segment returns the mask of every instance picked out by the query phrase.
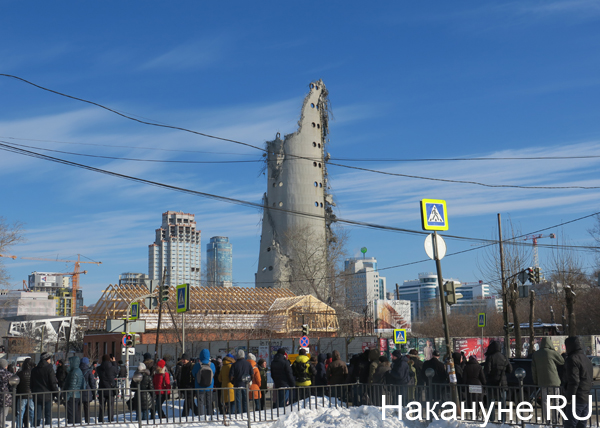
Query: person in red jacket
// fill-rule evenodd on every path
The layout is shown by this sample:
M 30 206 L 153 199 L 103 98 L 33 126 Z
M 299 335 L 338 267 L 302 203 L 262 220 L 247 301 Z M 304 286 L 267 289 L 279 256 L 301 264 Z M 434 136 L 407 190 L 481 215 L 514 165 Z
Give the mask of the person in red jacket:
M 157 413 L 159 418 L 167 418 L 162 406 L 169 396 L 171 387 L 170 379 L 170 375 L 166 369 L 166 362 L 162 359 L 157 362 L 157 368 L 153 377 L 153 385 L 157 396 L 155 402 L 155 413 Z

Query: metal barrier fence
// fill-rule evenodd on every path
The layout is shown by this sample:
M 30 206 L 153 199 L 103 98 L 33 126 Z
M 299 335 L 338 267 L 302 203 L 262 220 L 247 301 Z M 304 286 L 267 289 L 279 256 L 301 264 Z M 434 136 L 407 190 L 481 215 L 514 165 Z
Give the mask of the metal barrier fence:
M 305 408 L 310 409 L 348 407 L 367 405 L 385 407 L 387 417 L 408 419 L 412 416 L 420 420 L 442 418 L 450 409 L 446 403 L 454 401 L 451 384 L 431 384 L 411 386 L 380 384 L 351 384 L 254 390 L 249 387 L 232 388 L 156 390 L 137 387 L 88 390 L 81 390 L 19 394 L 12 392 L 0 392 L 0 403 L 12 402 L 13 406 L 0 407 L 0 427 L 4 427 L 6 418 L 12 428 L 45 424 L 53 427 L 84 426 L 136 423 L 140 426 L 210 422 L 245 421 L 249 428 L 253 422 L 275 421 L 283 415 Z M 555 411 L 547 419 L 544 402 L 548 394 L 558 394 L 555 388 L 545 390 L 536 386 L 516 386 L 502 387 L 458 385 L 455 390 L 458 403 L 454 417 L 460 420 L 479 422 L 503 422 L 514 425 L 536 424 L 551 425 L 563 425 L 562 413 Z M 517 405 L 528 402 L 533 410 L 531 419 L 526 421 L 517 419 Z M 591 392 L 592 398 L 591 421 L 600 426 L 598 398 L 598 389 Z M 421 406 L 421 413 L 413 410 Z

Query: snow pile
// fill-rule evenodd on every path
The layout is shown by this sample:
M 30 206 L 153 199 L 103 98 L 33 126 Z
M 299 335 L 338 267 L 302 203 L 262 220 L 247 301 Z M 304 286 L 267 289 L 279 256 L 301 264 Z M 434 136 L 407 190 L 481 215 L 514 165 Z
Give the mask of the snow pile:
M 301 403 L 301 410 L 297 411 L 281 416 L 279 420 L 272 425 L 272 428 L 298 428 L 302 427 L 311 428 L 327 428 L 332 427 L 355 428 L 421 428 L 427 425 L 421 422 L 405 421 L 398 420 L 397 413 L 386 412 L 386 419 L 382 421 L 382 413 L 380 408 L 369 406 L 365 406 L 348 408 L 338 407 L 321 407 L 314 409 L 302 408 L 305 403 Z

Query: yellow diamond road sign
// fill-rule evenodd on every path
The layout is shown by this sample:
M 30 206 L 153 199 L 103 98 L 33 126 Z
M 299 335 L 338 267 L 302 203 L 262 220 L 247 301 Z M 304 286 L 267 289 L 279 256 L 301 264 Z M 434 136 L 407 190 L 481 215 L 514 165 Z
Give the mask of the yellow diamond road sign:
M 420 201 L 421 210 L 422 228 L 425 230 L 441 231 L 448 230 L 448 220 L 446 204 L 445 200 L 424 199 Z

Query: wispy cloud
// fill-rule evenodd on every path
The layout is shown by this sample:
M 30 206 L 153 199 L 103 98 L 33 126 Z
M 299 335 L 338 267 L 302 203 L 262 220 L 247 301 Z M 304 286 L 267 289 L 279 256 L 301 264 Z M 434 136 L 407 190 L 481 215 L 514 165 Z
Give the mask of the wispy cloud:
M 226 52 L 229 48 L 229 38 L 224 36 L 208 38 L 180 45 L 161 53 L 145 62 L 140 67 L 141 70 L 159 69 L 165 69 L 178 71 L 187 70 L 193 70 L 205 68 L 214 65 L 226 57 Z

